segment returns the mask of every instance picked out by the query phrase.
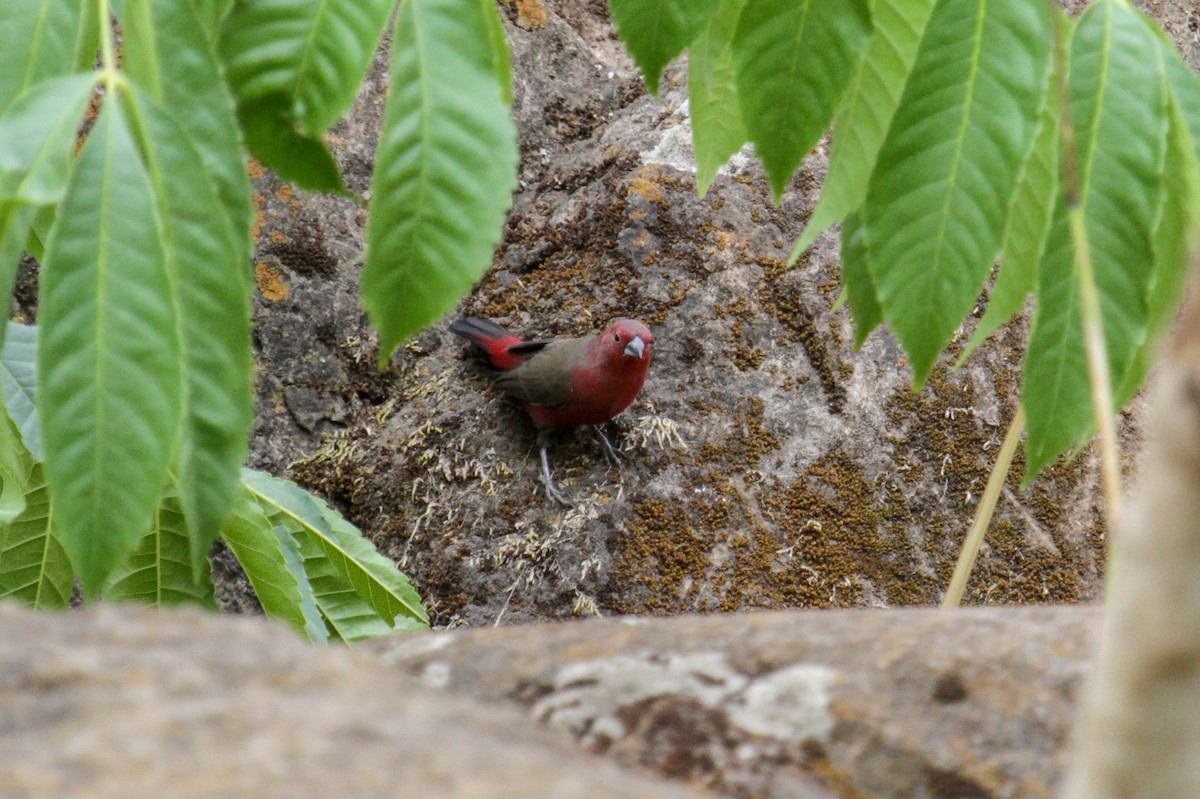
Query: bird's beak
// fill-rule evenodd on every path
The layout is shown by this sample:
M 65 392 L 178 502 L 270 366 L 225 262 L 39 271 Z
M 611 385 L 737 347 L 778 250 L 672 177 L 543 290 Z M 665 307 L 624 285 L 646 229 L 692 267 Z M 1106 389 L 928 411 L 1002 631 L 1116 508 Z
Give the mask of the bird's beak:
M 635 336 L 627 345 L 624 350 L 624 354 L 628 356 L 640 359 L 644 356 L 645 348 L 645 343 L 639 336 Z

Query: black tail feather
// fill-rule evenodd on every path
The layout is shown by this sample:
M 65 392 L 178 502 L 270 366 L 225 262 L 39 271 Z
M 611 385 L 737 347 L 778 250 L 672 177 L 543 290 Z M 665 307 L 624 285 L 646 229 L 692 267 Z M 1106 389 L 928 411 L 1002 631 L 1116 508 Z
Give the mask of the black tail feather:
M 450 324 L 449 331 L 473 343 L 480 344 L 482 340 L 486 340 L 509 337 L 514 335 L 504 328 L 491 321 L 474 317 L 464 317 Z

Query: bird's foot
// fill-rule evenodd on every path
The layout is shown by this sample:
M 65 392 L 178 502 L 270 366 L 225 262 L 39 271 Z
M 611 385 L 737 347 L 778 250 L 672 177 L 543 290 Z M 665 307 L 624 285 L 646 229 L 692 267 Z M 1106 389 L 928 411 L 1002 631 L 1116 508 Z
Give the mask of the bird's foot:
M 548 496 L 553 500 L 572 508 L 576 504 L 568 499 L 557 487 L 553 479 L 552 473 L 550 469 L 546 445 L 540 442 L 539 451 L 540 451 L 541 469 L 540 475 Z
M 622 469 L 622 464 L 620 459 L 611 443 L 603 431 L 600 425 L 593 425 L 591 428 L 601 444 L 606 458 L 613 467 L 620 473 Z

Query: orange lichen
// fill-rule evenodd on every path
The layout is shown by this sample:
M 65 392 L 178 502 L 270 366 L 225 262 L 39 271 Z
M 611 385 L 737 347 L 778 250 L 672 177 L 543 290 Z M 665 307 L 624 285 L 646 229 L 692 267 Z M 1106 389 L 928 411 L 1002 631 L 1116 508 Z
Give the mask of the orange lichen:
M 259 262 L 255 264 L 255 278 L 260 292 L 264 299 L 273 302 L 285 299 L 289 296 L 289 292 L 280 272 L 264 263 Z

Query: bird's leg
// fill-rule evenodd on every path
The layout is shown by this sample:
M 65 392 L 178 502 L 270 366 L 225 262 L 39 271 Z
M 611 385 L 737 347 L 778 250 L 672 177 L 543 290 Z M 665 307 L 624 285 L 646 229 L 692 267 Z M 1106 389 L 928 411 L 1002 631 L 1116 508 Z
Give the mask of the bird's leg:
M 547 452 L 550 434 L 550 430 L 541 430 L 538 436 L 538 442 L 541 465 L 541 479 L 550 498 L 564 505 L 573 506 L 574 504 L 561 493 L 554 482 L 551 471 Z
M 601 444 L 606 457 L 612 465 L 620 472 L 622 464 L 614 448 L 600 425 L 592 425 L 591 428 Z

